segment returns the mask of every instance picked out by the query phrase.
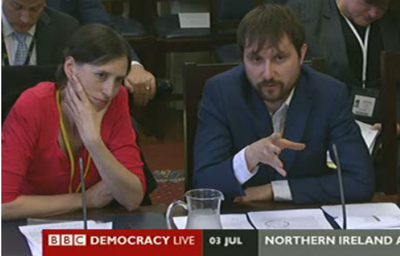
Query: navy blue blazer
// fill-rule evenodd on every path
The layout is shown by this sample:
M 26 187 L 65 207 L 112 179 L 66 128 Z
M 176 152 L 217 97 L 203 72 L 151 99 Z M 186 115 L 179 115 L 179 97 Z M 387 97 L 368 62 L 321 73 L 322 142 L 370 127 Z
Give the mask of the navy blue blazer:
M 240 185 L 235 177 L 233 169 L 233 158 L 235 154 L 245 147 L 256 141 L 269 136 L 273 133 L 273 128 L 271 118 L 261 97 L 252 87 L 248 81 L 243 64 L 226 72 L 211 78 L 206 85 L 199 113 L 199 120 L 195 142 L 194 171 L 194 186 L 200 188 L 213 188 L 222 191 L 229 201 L 238 196 L 243 195 L 246 187 L 266 184 L 272 181 L 287 179 L 295 203 L 336 203 L 340 202 L 338 178 L 336 174 L 326 166 L 326 151 L 331 149 L 332 144 L 336 143 L 343 173 L 345 196 L 347 201 L 365 201 L 371 198 L 375 189 L 375 182 L 372 162 L 358 127 L 354 120 L 348 101 L 346 86 L 332 77 L 319 73 L 306 66 L 302 66 L 301 73 L 296 85 L 293 97 L 288 109 L 283 137 L 291 141 L 305 143 L 306 147 L 303 151 L 283 150 L 280 156 L 287 174 L 287 178 L 282 176 L 268 165 L 260 164 L 260 168 L 257 174 L 244 184 Z
M 46 4 L 52 8 L 70 15 L 77 19 L 82 24 L 97 23 L 101 23 L 111 27 L 115 29 L 115 25 L 111 21 L 106 10 L 104 8 L 101 0 L 47 0 Z M 139 58 L 134 51 L 130 45 L 130 57 L 132 61 L 136 61 L 140 62 Z
M 114 27 L 113 23 L 111 21 L 108 16 L 107 12 L 104 8 L 101 0 L 47 0 L 46 2 L 47 6 L 66 13 L 78 19 L 81 24 L 96 23 L 101 23 L 109 26 Z
M 55 10 L 51 8 L 46 7 L 43 11 L 37 23 L 37 28 L 35 36 L 36 45 L 37 63 L 39 65 L 57 65 L 63 63 L 63 52 L 66 43 L 74 32 L 79 26 L 78 21 L 74 18 L 64 13 Z

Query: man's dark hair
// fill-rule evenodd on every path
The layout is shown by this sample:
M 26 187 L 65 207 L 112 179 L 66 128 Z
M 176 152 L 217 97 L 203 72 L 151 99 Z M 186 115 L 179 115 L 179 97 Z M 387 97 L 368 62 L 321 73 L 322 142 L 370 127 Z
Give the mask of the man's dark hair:
M 126 74 L 129 72 L 130 68 L 129 45 L 125 39 L 113 29 L 105 25 L 93 23 L 80 27 L 72 36 L 69 40 L 65 49 L 63 52 L 63 64 L 68 56 L 73 57 L 76 62 L 80 64 L 86 64 L 101 65 L 118 58 L 122 57 L 126 57 L 128 66 Z M 57 85 L 62 86 L 66 84 L 67 80 L 62 63 L 59 67 L 56 76 Z
M 304 28 L 296 14 L 287 7 L 281 5 L 265 4 L 259 6 L 248 13 L 245 16 L 240 23 L 237 32 L 237 40 L 242 52 L 246 46 L 252 45 L 256 45 L 256 51 L 259 51 L 267 44 L 273 47 L 277 47 L 284 35 L 287 35 L 289 39 L 293 44 L 299 56 L 301 56 L 301 48 L 305 41 L 305 33 Z

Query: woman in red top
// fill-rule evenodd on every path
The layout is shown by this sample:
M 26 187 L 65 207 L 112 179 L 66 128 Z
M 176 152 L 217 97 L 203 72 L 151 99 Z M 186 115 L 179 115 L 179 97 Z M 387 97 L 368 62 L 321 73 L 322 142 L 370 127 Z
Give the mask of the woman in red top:
M 84 181 L 87 191 L 87 208 L 102 208 L 115 199 L 129 210 L 137 208 L 141 203 L 145 189 L 145 181 L 138 147 L 135 142 L 135 135 L 130 122 L 127 91 L 121 84 L 130 69 L 129 50 L 127 42 L 113 30 L 103 25 L 91 24 L 82 27 L 74 34 L 64 52 L 64 62 L 57 75 L 57 83 L 43 82 L 24 92 L 13 107 L 4 124 L 2 134 L 2 219 L 9 219 L 46 216 L 82 209 L 80 167 L 84 170 Z

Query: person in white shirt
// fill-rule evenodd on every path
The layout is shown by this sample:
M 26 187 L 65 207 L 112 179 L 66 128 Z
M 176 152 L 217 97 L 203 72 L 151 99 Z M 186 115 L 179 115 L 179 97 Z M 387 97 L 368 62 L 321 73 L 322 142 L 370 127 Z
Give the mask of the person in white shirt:
M 4 0 L 2 3 L 3 10 L 2 21 L 2 65 L 56 65 L 62 63 L 62 50 L 67 40 L 79 26 L 78 21 L 70 16 L 54 10 L 45 6 L 46 0 Z

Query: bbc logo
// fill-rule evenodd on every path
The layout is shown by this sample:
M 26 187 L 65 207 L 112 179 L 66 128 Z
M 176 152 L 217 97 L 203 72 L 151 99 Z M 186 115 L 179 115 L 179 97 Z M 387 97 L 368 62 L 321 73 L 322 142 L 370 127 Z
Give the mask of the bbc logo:
M 73 234 L 75 235 L 69 234 L 65 234 L 61 235 L 55 234 L 49 234 L 48 237 L 48 245 L 51 246 L 86 246 L 86 235 L 84 234 Z

